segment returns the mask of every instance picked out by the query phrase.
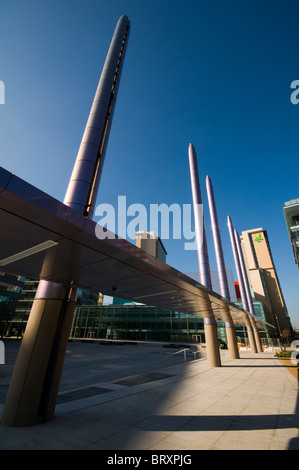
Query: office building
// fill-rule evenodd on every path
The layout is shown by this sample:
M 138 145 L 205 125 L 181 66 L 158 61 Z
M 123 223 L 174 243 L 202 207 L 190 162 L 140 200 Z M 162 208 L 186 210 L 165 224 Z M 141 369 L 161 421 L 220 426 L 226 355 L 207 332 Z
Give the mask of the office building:
M 285 219 L 286 221 L 289 238 L 292 246 L 295 260 L 295 262 L 299 269 L 299 198 L 296 198 L 289 201 L 285 202 L 283 207 Z
M 167 253 L 165 248 L 160 238 L 153 232 L 140 231 L 136 233 L 136 246 L 142 249 L 148 253 L 166 263 L 166 257 Z
M 198 343 L 205 341 L 203 319 L 195 316 L 160 308 L 139 304 L 127 304 L 118 305 L 116 304 L 111 305 L 95 306 L 77 306 L 73 320 L 70 338 L 74 339 L 80 338 L 127 341 L 144 341 Z
M 270 317 L 266 320 L 271 324 L 276 325 L 280 336 L 284 336 L 283 331 L 286 330 L 291 331 L 291 325 L 290 320 L 274 263 L 268 238 L 267 231 L 262 228 L 244 231 L 240 239 L 249 280 L 254 296 L 254 300 L 263 302 L 264 310 Z

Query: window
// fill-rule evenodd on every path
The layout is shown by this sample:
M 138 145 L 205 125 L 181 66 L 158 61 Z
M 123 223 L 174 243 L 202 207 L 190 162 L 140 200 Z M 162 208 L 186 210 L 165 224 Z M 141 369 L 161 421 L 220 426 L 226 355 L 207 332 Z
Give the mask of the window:
M 292 222 L 293 226 L 295 225 L 299 225 L 299 214 L 292 217 Z

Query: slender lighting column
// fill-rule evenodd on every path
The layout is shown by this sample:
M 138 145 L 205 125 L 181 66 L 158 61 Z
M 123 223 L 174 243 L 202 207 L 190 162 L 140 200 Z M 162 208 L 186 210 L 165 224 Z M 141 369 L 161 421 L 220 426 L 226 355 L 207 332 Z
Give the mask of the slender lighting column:
M 248 310 L 251 314 L 255 316 L 255 313 L 251 294 L 250 289 L 249 282 L 242 250 L 238 233 L 236 229 L 234 231 L 234 236 L 236 244 L 238 255 L 240 262 L 241 269 L 246 295 L 248 306 Z M 255 341 L 258 352 L 263 352 L 262 348 L 258 329 L 255 321 L 252 317 L 252 324 Z
M 200 209 L 202 206 L 202 199 L 200 186 L 196 150 L 191 142 L 188 149 L 189 155 L 189 160 L 191 183 L 194 215 L 195 227 L 199 268 L 200 281 L 206 288 L 212 289 L 208 251 L 204 218 Z
M 41 280 L 38 287 L 18 356 L 15 365 L 2 415 L 2 424 L 10 426 L 26 426 L 48 421 L 53 418 L 63 364 L 77 298 L 77 286 L 67 280 L 65 285 Z M 126 16 L 122 16 L 118 22 L 111 43 L 97 89 L 65 198 L 64 203 L 88 218 L 92 217 L 98 190 L 117 92 L 125 52 L 129 33 L 130 23 Z M 48 251 L 44 263 L 43 269 L 52 264 L 56 252 Z M 59 251 L 59 246 L 50 249 Z M 71 256 L 78 256 L 77 252 Z
M 218 273 L 219 277 L 220 287 L 220 292 L 223 297 L 229 300 L 230 298 L 224 258 L 221 239 L 218 220 L 217 212 L 214 194 L 213 188 L 211 180 L 209 176 L 206 177 L 206 182 L 208 201 L 211 221 L 211 225 L 214 243 L 216 259 Z
M 105 156 L 118 90 L 128 39 L 130 27 L 130 22 L 125 14 L 118 21 L 107 55 L 84 132 L 68 187 L 65 196 L 64 203 L 92 219 L 92 217 L 95 207 L 99 184 L 102 172 Z
M 220 287 L 220 292 L 223 298 L 230 300 L 230 297 L 225 264 L 223 252 L 220 232 L 218 219 L 215 198 L 212 183 L 210 177 L 206 176 L 206 184 L 211 223 L 212 231 L 217 265 Z M 228 309 L 227 310 L 226 314 L 228 318 L 225 322 L 226 333 L 227 337 L 229 350 L 232 358 L 239 358 L 235 326 Z
M 188 148 L 190 172 L 193 206 L 198 259 L 199 269 L 200 283 L 209 289 L 212 289 L 207 243 L 203 213 L 201 212 L 202 206 L 202 201 L 196 152 L 192 143 L 190 143 Z M 217 324 L 211 307 L 211 303 L 208 298 L 205 301 L 204 309 L 209 312 L 209 317 L 204 317 L 204 323 L 205 337 L 207 352 L 207 356 L 208 362 L 211 367 L 217 367 L 221 366 L 221 362 L 217 330 Z
M 245 289 L 243 277 L 240 262 L 236 241 L 235 239 L 233 226 L 230 216 L 227 217 L 228 226 L 233 253 L 236 270 L 240 289 L 241 298 L 244 310 L 249 311 L 249 308 Z M 249 319 L 248 319 L 246 327 L 251 351 L 256 353 L 257 351 L 255 340 L 252 327 L 250 323 Z

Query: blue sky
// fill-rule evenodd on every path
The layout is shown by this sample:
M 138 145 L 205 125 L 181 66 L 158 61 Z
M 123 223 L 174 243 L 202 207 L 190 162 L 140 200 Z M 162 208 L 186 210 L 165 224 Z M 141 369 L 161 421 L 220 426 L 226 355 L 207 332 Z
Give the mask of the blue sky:
M 131 22 L 131 31 L 99 194 L 98 202 L 117 204 L 117 195 L 126 195 L 128 204 L 191 204 L 191 192 L 188 158 L 188 145 L 192 141 L 197 152 L 208 238 L 211 268 L 216 269 L 204 179 L 209 175 L 213 183 L 227 269 L 235 271 L 226 220 L 229 214 L 237 231 L 261 227 L 267 230 L 278 275 L 293 325 L 299 327 L 298 283 L 299 276 L 288 237 L 282 208 L 285 201 L 299 197 L 298 178 L 298 155 L 299 107 L 290 103 L 291 82 L 299 78 L 298 43 L 298 3 L 294 0 L 150 0 L 109 1 L 99 0 L 2 0 L 0 7 L 0 78 L 5 84 L 5 105 L 0 105 L 0 165 L 60 200 L 63 200 L 100 74 L 115 26 L 120 15 L 127 14 Z M 196 252 L 184 251 L 183 240 L 165 240 L 169 264 L 184 272 L 193 272 L 198 270 Z

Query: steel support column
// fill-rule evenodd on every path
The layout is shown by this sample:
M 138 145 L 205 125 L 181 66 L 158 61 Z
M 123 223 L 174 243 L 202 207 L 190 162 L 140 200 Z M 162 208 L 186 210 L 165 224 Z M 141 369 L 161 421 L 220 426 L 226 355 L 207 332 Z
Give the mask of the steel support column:
M 65 287 L 58 284 L 40 281 L 33 304 L 12 376 L 2 416 L 2 423 L 9 426 L 30 426 L 53 418 L 61 371 L 76 302 L 77 290 L 71 289 L 66 291 Z
M 239 359 L 239 352 L 237 342 L 236 331 L 234 323 L 232 321 L 228 321 L 226 322 L 225 323 L 226 335 L 228 343 L 228 347 L 231 359 Z
M 217 332 L 217 326 L 215 318 L 204 318 L 204 326 L 206 345 L 207 356 L 208 364 L 212 367 L 221 367 L 221 361 L 219 348 L 219 344 Z

